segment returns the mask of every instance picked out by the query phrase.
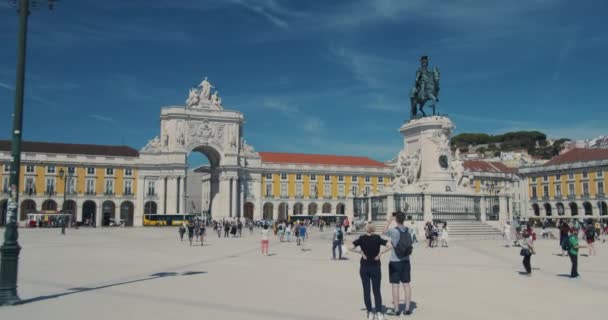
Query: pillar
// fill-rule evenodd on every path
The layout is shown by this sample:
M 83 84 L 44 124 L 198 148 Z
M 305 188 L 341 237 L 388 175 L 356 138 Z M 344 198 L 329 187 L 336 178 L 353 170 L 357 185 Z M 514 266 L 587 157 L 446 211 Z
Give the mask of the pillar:
M 485 196 L 480 196 L 480 221 L 485 223 L 486 219 L 486 200 Z
M 179 200 L 179 213 L 187 213 L 186 204 L 186 179 L 184 176 L 180 177 L 180 184 L 179 189 L 180 187 Z
M 230 216 L 233 218 L 237 217 L 237 211 L 238 213 L 237 207 L 238 187 L 238 185 L 237 187 L 238 182 L 236 178 L 233 178 L 229 181 L 231 181 L 230 186 L 231 184 L 230 201 L 231 205 L 230 212 Z
M 157 213 L 161 214 L 165 214 L 166 212 L 166 191 L 167 193 L 166 187 L 165 180 L 166 182 L 166 177 L 161 176 L 156 186 L 155 190 L 159 190 L 157 192 L 158 198 L 158 202 Z M 147 185 L 146 188 L 145 192 L 147 195 Z
M 396 211 L 395 198 L 393 194 L 388 194 L 387 197 L 387 207 L 386 211 L 387 218 L 391 217 L 393 212 L 395 212 Z
M 432 209 L 432 196 L 429 194 L 423 194 L 423 219 L 426 223 L 433 220 Z
M 507 200 L 508 202 L 507 196 L 503 195 L 502 195 L 500 196 L 499 197 L 499 220 L 502 224 L 503 223 L 510 220 L 510 213 L 508 209 L 508 207 Z
M 245 195 L 245 190 L 247 183 L 245 180 L 239 179 L 240 183 L 239 184 L 239 191 L 240 189 L 239 196 L 239 200 L 237 213 L 239 217 L 243 217 L 244 215 Z

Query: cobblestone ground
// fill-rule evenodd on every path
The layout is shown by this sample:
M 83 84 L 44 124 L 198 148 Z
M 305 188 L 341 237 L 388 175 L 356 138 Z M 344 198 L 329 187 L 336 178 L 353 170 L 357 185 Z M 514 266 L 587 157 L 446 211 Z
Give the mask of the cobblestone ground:
M 362 295 L 358 273 L 358 256 L 349 253 L 349 260 L 330 261 L 330 234 L 313 231 L 304 252 L 293 243 L 280 243 L 275 239 L 271 240 L 269 257 L 259 255 L 259 236 L 246 234 L 242 239 L 228 239 L 209 236 L 207 245 L 190 247 L 186 242 L 179 242 L 176 229 L 172 228 L 71 229 L 66 236 L 60 236 L 57 229 L 20 230 L 20 242 L 23 248 L 20 261 L 19 290 L 24 305 L 0 308 L 0 319 L 328 319 L 364 319 Z M 581 279 L 566 279 L 570 267 L 569 258 L 557 256 L 558 246 L 555 240 L 538 240 L 538 254 L 533 257 L 534 276 L 530 278 L 519 275 L 522 268 L 518 248 L 506 248 L 501 241 L 464 241 L 451 243 L 449 248 L 427 249 L 423 245 L 413 250 L 413 283 L 414 319 L 590 319 L 602 314 L 608 297 L 608 244 L 599 245 L 598 257 L 580 257 Z M 388 254 L 383 259 L 383 273 L 382 292 L 385 305 L 391 305 L 390 289 L 386 272 Z

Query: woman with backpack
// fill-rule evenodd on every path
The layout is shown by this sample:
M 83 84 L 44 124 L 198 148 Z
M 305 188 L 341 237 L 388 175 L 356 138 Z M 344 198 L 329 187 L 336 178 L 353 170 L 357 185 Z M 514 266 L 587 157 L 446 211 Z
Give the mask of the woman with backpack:
M 532 254 L 535 254 L 533 242 L 531 235 L 526 231 L 524 231 L 522 235 L 523 236 L 523 240 L 521 245 L 522 247 L 520 253 L 521 256 L 523 256 L 523 260 L 522 262 L 527 274 L 527 276 L 531 276 L 532 269 L 531 264 L 531 258 Z
M 596 234 L 595 229 L 593 224 L 589 223 L 585 230 L 585 236 L 587 244 L 588 250 L 588 256 L 594 256 L 596 255 L 596 251 L 594 247 L 594 243 L 596 238 Z

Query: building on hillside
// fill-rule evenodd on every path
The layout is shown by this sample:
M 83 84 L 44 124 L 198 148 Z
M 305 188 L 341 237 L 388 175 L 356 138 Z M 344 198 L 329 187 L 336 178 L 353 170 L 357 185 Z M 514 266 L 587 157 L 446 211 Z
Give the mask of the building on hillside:
M 521 168 L 520 172 L 526 182 L 526 213 L 528 217 L 547 218 L 569 218 L 573 217 L 584 218 L 608 218 L 607 201 L 605 197 L 605 186 L 608 182 L 608 149 L 575 148 L 568 151 L 539 166 Z
M 22 146 L 22 164 L 20 170 L 19 211 L 19 220 L 24 221 L 28 213 L 44 211 L 51 212 L 62 211 L 72 214 L 78 221 L 94 223 L 98 225 L 108 225 L 111 218 L 124 220 L 127 225 L 134 225 L 134 211 L 143 204 L 134 201 L 138 188 L 138 176 L 137 163 L 139 155 L 138 151 L 130 147 L 124 146 L 73 144 L 23 141 Z M 0 179 L 2 186 L 0 197 L 0 224 L 4 224 L 9 193 L 9 181 L 11 150 L 10 141 L 0 140 Z

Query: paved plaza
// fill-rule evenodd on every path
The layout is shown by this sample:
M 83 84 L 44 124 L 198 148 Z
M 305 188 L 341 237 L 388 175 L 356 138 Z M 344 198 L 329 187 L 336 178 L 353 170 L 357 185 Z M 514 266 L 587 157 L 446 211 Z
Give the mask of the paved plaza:
M 280 319 L 365 319 L 364 308 L 358 270 L 358 256 L 349 253 L 350 260 L 330 261 L 330 234 L 313 231 L 303 252 L 293 243 L 279 243 L 274 237 L 270 244 L 271 257 L 260 256 L 258 232 L 251 236 L 248 231 L 240 239 L 225 239 L 210 235 L 206 246 L 189 247 L 186 241 L 179 243 L 176 228 L 69 229 L 67 236 L 60 236 L 58 229 L 20 230 L 21 254 L 19 280 L 19 294 L 26 304 L 0 308 L 0 319 Z M 581 279 L 567 279 L 570 265 L 568 258 L 557 256 L 557 246 L 554 240 L 538 240 L 537 253 L 533 258 L 534 275 L 530 278 L 519 275 L 522 268 L 518 248 L 504 248 L 501 241 L 470 241 L 452 242 L 450 248 L 426 249 L 423 244 L 414 250 L 412 278 L 414 309 L 413 319 L 589 319 L 600 314 L 608 295 L 607 244 L 599 245 L 598 257 L 580 257 Z M 388 254 L 383 259 L 383 303 L 388 306 L 392 303 L 386 274 Z

